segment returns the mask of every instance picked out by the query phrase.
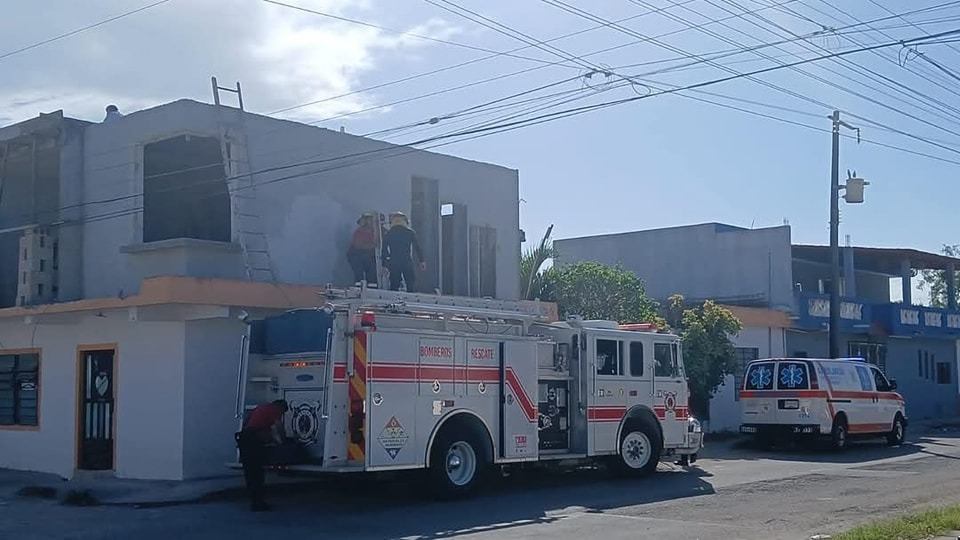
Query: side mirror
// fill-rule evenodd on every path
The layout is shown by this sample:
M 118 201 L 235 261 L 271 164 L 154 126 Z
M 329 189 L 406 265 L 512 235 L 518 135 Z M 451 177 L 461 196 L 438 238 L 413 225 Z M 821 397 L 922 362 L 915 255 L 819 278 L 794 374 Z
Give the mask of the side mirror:
M 890 390 L 892 391 L 897 389 L 897 383 L 895 379 L 890 379 L 889 382 Z

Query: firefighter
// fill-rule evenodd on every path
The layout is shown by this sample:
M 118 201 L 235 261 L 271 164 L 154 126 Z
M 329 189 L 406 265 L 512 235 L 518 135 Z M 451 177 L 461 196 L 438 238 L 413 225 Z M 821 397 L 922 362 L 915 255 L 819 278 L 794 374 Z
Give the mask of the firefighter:
M 422 251 L 415 233 L 409 226 L 409 220 L 403 212 L 394 212 L 390 217 L 391 227 L 384 237 L 381 255 L 384 266 L 389 273 L 390 283 L 390 289 L 396 291 L 400 290 L 401 280 L 405 283 L 407 292 L 414 292 L 416 279 L 413 255 L 419 260 L 419 270 L 424 271 L 426 267 Z
M 374 213 L 367 212 L 361 215 L 357 222 L 358 226 L 354 232 L 347 253 L 347 258 L 354 274 L 354 280 L 358 286 L 365 279 L 369 287 L 378 287 L 378 281 L 376 259 L 377 239 L 377 225 Z
M 258 406 L 253 410 L 246 421 L 242 430 L 235 435 L 243 468 L 245 481 L 251 500 L 251 510 L 255 512 L 265 511 L 271 508 L 264 500 L 265 479 L 265 469 L 269 461 L 269 444 L 282 444 L 284 436 L 283 416 L 289 409 L 286 400 L 276 400 Z

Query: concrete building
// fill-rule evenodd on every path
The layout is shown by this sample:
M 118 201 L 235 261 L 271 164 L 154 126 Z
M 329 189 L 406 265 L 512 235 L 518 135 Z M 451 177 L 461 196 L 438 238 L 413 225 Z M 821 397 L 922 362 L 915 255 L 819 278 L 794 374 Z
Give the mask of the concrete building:
M 223 462 L 232 458 L 238 346 L 246 326 L 236 318 L 243 312 L 255 317 L 318 303 L 316 294 L 326 284 L 345 286 L 355 281 L 344 254 L 360 213 L 406 212 L 425 252 L 426 270 L 419 275 L 417 290 L 505 298 L 519 295 L 519 174 L 513 170 L 244 112 L 236 108 L 182 100 L 99 123 L 72 120 L 56 112 L 0 129 L 0 466 L 72 475 L 79 470 L 104 470 L 126 478 L 182 479 L 224 474 Z
M 554 244 L 559 253 L 559 264 L 590 260 L 608 264 L 619 263 L 644 279 L 648 295 L 661 301 L 678 292 L 691 300 L 711 299 L 729 305 L 770 309 L 768 327 L 780 326 L 778 311 L 790 316 L 782 348 L 768 348 L 771 355 L 804 356 L 827 356 L 830 276 L 828 247 L 792 245 L 789 226 L 749 229 L 708 222 L 704 224 L 589 237 L 557 240 Z M 884 369 L 888 376 L 896 380 L 907 401 L 908 412 L 912 418 L 935 418 L 960 414 L 960 311 L 952 301 L 946 310 L 914 305 L 910 280 L 914 271 L 928 269 L 943 270 L 952 278 L 960 259 L 909 249 L 843 247 L 841 294 L 841 329 L 844 354 L 863 357 Z M 901 281 L 903 302 L 891 301 L 891 280 Z M 723 419 L 712 418 L 714 427 L 730 421 L 722 411 Z M 955 283 L 948 283 L 948 288 L 955 291 Z M 750 325 L 744 334 L 753 333 Z

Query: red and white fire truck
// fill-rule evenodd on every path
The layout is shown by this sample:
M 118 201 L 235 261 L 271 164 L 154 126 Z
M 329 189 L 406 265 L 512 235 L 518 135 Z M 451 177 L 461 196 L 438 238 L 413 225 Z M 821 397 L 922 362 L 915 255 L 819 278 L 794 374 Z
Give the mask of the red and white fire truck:
M 250 324 L 238 367 L 237 418 L 260 403 L 284 398 L 291 407 L 285 418 L 287 433 L 308 449 L 309 462 L 285 467 L 298 472 L 360 472 L 427 469 L 437 488 L 448 494 L 467 493 L 488 469 L 546 462 L 566 466 L 604 459 L 627 475 L 643 476 L 654 472 L 660 460 L 671 459 L 685 466 L 694 460 L 703 443 L 700 423 L 690 415 L 679 337 L 657 332 L 651 325 L 579 320 L 551 321 L 547 304 L 384 291 L 359 287 L 328 291 L 322 308 L 297 310 Z

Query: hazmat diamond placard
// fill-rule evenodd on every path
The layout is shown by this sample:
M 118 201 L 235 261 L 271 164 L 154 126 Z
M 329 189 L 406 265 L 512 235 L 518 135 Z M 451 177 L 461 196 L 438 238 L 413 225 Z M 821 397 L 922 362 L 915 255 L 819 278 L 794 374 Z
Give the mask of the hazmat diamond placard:
M 384 428 L 378 436 L 378 440 L 391 459 L 395 459 L 398 454 L 408 441 L 409 437 L 400 423 L 395 416 L 389 420 Z

